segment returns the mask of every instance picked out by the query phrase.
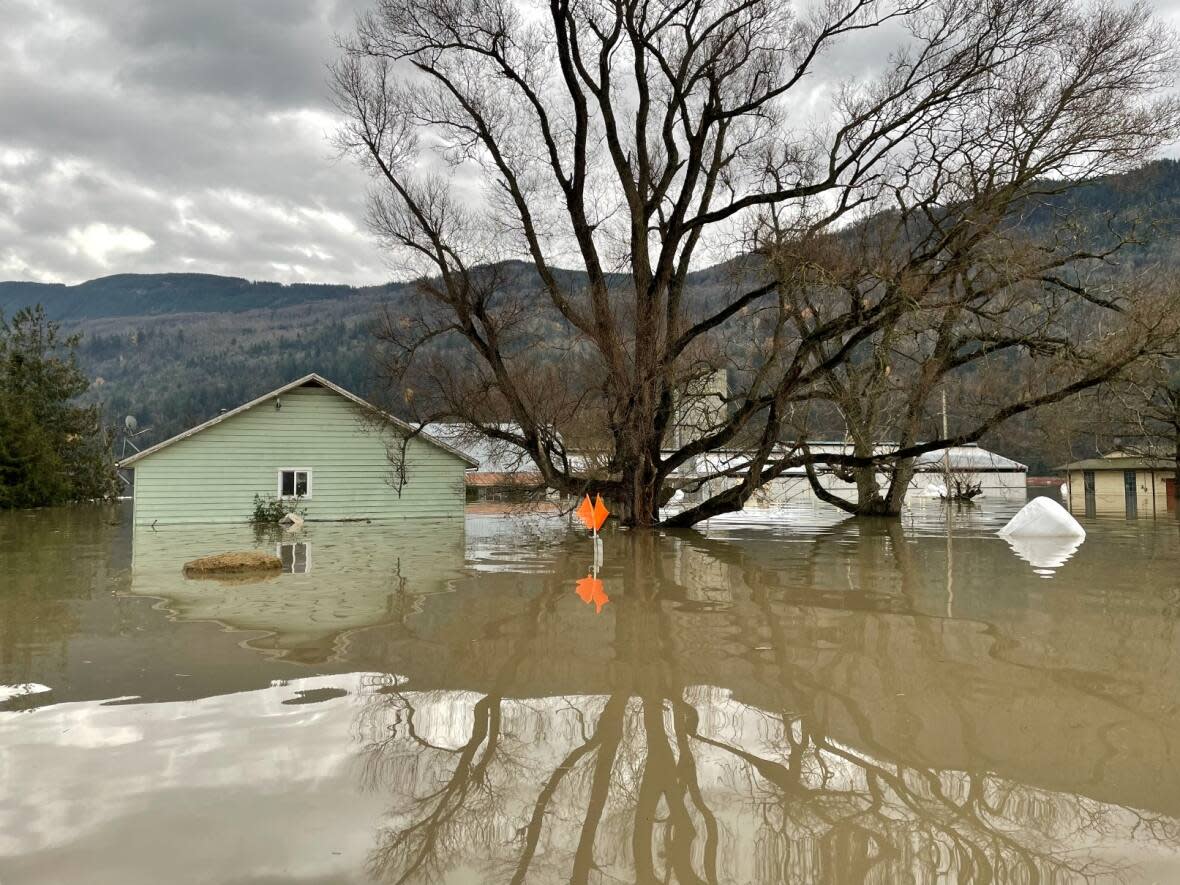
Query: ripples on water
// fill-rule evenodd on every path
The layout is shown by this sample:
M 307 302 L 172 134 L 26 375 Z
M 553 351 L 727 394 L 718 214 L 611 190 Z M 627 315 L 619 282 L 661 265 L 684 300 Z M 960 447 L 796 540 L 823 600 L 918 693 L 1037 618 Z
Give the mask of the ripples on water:
M 826 506 L 740 513 L 689 532 L 605 533 L 600 569 L 586 534 L 556 515 L 472 511 L 465 523 L 310 525 L 292 536 L 236 526 L 132 531 L 125 511 L 101 508 L 0 514 L 0 850 L 0 883 L 641 881 L 798 883 L 1180 881 L 1180 830 L 1180 526 L 1167 520 L 1091 521 L 1077 550 L 1013 549 L 994 535 L 1018 506 L 994 502 L 952 513 L 931 501 L 896 521 L 848 519 Z M 188 581 L 179 565 L 203 553 L 255 547 L 278 551 L 285 573 L 263 581 Z M 598 579 L 604 601 L 590 597 L 584 578 Z

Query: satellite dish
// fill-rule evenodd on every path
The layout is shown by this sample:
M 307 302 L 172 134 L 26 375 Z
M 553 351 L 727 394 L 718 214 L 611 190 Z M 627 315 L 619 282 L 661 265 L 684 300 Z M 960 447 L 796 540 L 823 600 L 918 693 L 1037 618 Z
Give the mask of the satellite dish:
M 128 433 L 135 434 L 138 428 L 138 423 L 136 418 L 132 415 L 127 415 L 125 419 L 125 427 Z

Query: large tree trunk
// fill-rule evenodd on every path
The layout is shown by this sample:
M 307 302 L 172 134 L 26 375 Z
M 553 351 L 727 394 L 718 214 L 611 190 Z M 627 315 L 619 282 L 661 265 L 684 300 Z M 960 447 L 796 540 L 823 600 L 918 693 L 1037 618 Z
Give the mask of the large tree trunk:
M 907 461 L 879 468 L 875 467 L 857 468 L 857 481 L 858 499 L 855 514 L 862 516 L 874 516 L 895 518 L 900 516 L 909 482 L 913 474 L 912 464 Z M 876 473 L 882 468 L 889 476 L 888 489 L 882 494 Z
M 616 503 L 619 521 L 625 526 L 641 528 L 653 527 L 659 523 L 659 513 L 661 485 L 654 466 L 646 458 L 625 468 L 620 486 L 620 498 Z
M 891 481 L 887 498 L 888 516 L 899 516 L 904 505 L 907 492 L 915 473 L 914 463 L 912 459 L 906 459 L 892 465 Z
M 856 486 L 857 495 L 855 503 L 825 489 L 811 465 L 807 465 L 807 475 L 814 494 L 821 500 L 856 516 L 887 517 L 898 517 L 904 504 L 905 493 L 913 473 L 912 459 L 895 464 L 860 466 L 852 469 L 852 478 Z M 867 441 L 854 443 L 853 452 L 858 457 L 871 457 L 874 451 L 873 443 Z M 888 488 L 883 494 L 878 474 L 881 470 L 889 476 Z
M 859 515 L 879 515 L 884 503 L 880 491 L 876 467 L 857 467 L 854 472 L 857 491 L 857 503 L 855 512 Z

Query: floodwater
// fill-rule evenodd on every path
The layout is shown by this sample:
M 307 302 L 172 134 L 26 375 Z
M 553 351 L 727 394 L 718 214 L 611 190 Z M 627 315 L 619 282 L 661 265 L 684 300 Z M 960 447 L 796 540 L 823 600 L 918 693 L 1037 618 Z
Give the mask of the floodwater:
M 472 512 L 464 523 L 309 525 L 293 535 L 258 533 L 246 526 L 133 530 L 125 507 L 0 514 L 0 884 L 77 883 L 660 882 L 917 883 L 1180 882 L 1180 526 L 1174 520 L 1091 521 L 1082 546 L 1014 549 L 993 534 L 1016 506 L 985 504 L 947 519 L 938 504 L 895 523 L 848 520 L 825 508 L 749 514 L 692 533 L 605 533 L 597 575 L 592 541 L 560 518 Z M 274 547 L 284 560 L 284 574 L 253 583 L 184 579 L 180 564 L 204 552 Z

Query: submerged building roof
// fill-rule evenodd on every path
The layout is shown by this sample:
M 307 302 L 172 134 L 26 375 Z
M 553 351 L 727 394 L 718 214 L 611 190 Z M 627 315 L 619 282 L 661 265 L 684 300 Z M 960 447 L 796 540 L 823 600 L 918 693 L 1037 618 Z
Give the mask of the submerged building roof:
M 408 433 L 416 433 L 417 438 L 446 451 L 474 467 L 478 466 L 478 462 L 457 448 L 426 433 L 417 431 L 409 424 L 377 408 L 361 398 L 315 373 L 310 373 L 198 425 L 120 461 L 117 466 L 121 468 L 129 467 L 161 450 L 232 418 L 294 389 L 305 386 L 323 387 L 354 403 L 370 414 Z
M 951 470 L 975 472 L 1027 472 L 1027 465 L 1006 457 L 974 444 L 950 447 L 949 452 L 949 465 Z M 941 448 L 916 457 L 915 463 L 919 471 L 942 470 L 944 466 L 944 456 L 948 451 Z
M 1053 468 L 1054 471 L 1060 472 L 1082 470 L 1174 470 L 1176 465 L 1174 460 L 1142 456 L 1128 455 L 1119 453 L 1096 458 L 1085 459 L 1069 463 Z
M 462 452 L 478 466 L 479 473 L 504 475 L 538 472 L 526 451 L 510 443 L 489 437 L 467 424 L 438 422 L 425 424 L 422 429 L 432 437 Z M 517 424 L 503 424 L 498 426 L 507 432 L 520 432 Z
M 973 444 L 949 448 L 949 466 L 952 471 L 976 473 L 1028 473 L 1027 465 Z M 748 453 L 740 451 L 711 451 L 698 456 L 677 471 L 676 475 L 703 475 L 744 469 L 749 457 Z M 941 472 L 945 467 L 944 454 L 947 450 L 939 449 L 918 456 L 914 459 L 917 472 Z M 820 441 L 807 443 L 812 454 L 852 454 L 852 445 L 841 442 Z M 806 468 L 798 465 L 781 473 L 785 478 L 806 476 Z M 875 454 L 883 455 L 897 448 L 896 443 L 880 443 L 875 446 Z M 820 463 L 815 466 L 816 472 L 821 474 L 832 471 L 831 465 Z

